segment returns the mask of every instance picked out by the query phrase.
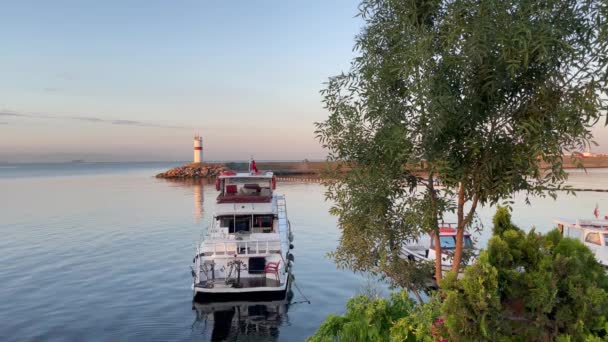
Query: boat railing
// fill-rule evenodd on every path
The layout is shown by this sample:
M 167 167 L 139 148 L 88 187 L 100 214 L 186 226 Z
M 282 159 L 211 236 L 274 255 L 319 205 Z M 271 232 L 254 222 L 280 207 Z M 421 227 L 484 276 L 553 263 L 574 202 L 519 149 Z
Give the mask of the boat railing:
M 596 219 L 595 220 L 591 219 L 577 219 L 577 224 L 582 227 L 586 227 L 586 226 L 590 227 L 603 228 L 607 226 L 608 226 L 608 220 Z
M 280 239 L 272 239 L 268 240 L 234 240 L 224 241 L 208 242 L 204 243 L 203 249 L 202 251 L 205 256 L 246 256 L 267 255 L 265 254 L 280 252 L 281 247 L 281 243 Z

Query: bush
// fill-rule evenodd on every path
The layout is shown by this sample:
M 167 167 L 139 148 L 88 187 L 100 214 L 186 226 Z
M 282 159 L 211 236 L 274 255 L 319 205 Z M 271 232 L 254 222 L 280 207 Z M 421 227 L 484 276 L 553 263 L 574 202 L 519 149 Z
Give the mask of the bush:
M 461 280 L 453 273 L 448 274 L 442 282 L 440 291 L 432 295 L 426 303 L 416 304 L 405 291 L 392 294 L 390 300 L 360 295 L 349 300 L 344 316 L 330 315 L 309 341 L 473 341 L 596 341 L 607 340 L 608 323 L 606 319 L 608 312 L 608 278 L 603 267 L 597 262 L 593 253 L 579 241 L 563 237 L 556 229 L 544 235 L 536 233 L 534 229 L 527 233 L 512 225 L 508 211 L 499 207 L 494 218 L 494 235 L 473 265 L 467 267 Z

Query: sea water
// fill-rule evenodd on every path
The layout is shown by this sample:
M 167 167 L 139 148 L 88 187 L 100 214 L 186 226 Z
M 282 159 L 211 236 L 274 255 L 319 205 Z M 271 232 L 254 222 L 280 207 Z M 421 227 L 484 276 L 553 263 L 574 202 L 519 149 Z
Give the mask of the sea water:
M 213 339 L 271 341 L 300 341 L 313 334 L 327 315 L 344 313 L 347 298 L 362 292 L 376 291 L 386 295 L 388 287 L 369 277 L 338 269 L 326 254 L 336 248 L 340 236 L 335 219 L 327 212 L 332 204 L 324 201 L 324 186 L 314 183 L 278 183 L 278 192 L 286 194 L 288 213 L 294 234 L 295 282 L 301 293 L 294 287 L 290 304 L 278 303 L 208 307 L 192 306 L 190 266 L 201 231 L 210 221 L 216 194 L 213 184 L 202 182 L 175 182 L 153 178 L 155 174 L 176 165 L 171 163 L 69 163 L 63 164 L 0 165 L 0 341 L 205 341 Z M 553 217 L 591 217 L 596 204 L 602 214 L 608 214 L 608 192 L 579 192 L 575 197 L 561 193 L 556 201 L 550 198 L 533 198 L 530 205 L 525 204 L 523 193 L 514 195 L 514 222 L 525 230 L 534 225 L 539 232 L 551 230 Z M 608 169 L 572 172 L 570 182 L 577 187 L 608 188 Z M 487 242 L 494 208 L 480 208 L 479 217 L 486 229 L 477 235 L 480 246 Z

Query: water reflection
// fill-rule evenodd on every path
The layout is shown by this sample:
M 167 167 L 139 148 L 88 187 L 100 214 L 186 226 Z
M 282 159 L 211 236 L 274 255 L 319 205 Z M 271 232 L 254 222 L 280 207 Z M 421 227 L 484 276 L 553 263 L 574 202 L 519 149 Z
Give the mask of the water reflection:
M 176 186 L 192 189 L 194 203 L 193 212 L 194 219 L 197 224 L 200 223 L 203 218 L 204 214 L 204 186 L 215 183 L 212 179 L 162 179 Z
M 203 192 L 203 184 L 199 183 L 193 185 L 194 210 L 194 214 L 195 222 L 199 224 L 203 216 L 203 203 L 204 199 Z
M 240 341 L 244 340 L 265 341 L 278 341 L 280 327 L 289 324 L 288 313 L 292 293 L 290 290 L 285 299 L 271 302 L 244 302 L 210 303 L 204 304 L 193 302 L 193 310 L 197 313 L 192 327 L 195 334 L 209 336 L 211 341 Z

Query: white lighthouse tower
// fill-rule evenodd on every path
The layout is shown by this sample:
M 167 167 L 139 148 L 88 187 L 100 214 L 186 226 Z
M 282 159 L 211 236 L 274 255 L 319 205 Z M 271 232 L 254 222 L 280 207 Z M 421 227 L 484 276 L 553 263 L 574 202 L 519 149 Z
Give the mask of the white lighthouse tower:
M 193 162 L 196 163 L 201 163 L 203 159 L 203 149 L 202 147 L 203 141 L 202 137 L 197 134 L 194 137 L 194 155 Z

